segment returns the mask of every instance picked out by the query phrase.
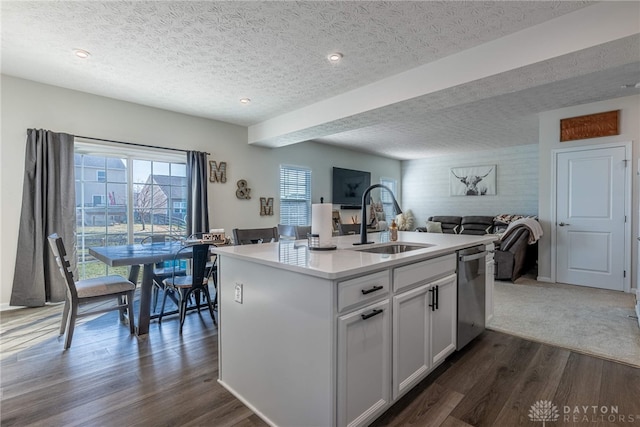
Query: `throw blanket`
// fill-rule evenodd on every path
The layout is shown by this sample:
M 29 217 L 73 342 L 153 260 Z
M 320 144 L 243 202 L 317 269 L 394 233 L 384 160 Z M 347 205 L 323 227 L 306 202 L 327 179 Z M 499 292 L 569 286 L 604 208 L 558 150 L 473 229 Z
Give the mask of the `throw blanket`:
M 532 218 L 522 218 L 517 220 L 510 223 L 501 238 L 501 240 L 505 240 L 511 233 L 520 227 L 526 227 L 529 231 L 529 236 L 528 243 L 529 245 L 533 244 L 538 241 L 541 236 L 543 235 L 543 231 L 538 221 Z

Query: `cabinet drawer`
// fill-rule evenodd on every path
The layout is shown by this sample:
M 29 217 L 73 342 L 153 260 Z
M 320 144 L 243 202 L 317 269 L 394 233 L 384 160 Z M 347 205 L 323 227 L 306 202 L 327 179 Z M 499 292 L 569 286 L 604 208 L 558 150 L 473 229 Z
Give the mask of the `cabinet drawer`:
M 338 284 L 338 311 L 343 312 L 348 309 L 351 309 L 361 304 L 378 299 L 379 298 L 388 295 L 390 286 L 389 279 L 389 271 L 382 271 L 380 272 L 371 274 L 344 281 Z
M 415 285 L 428 282 L 454 272 L 456 268 L 456 257 L 454 253 L 448 255 L 396 268 L 393 273 L 394 293 L 402 289 Z

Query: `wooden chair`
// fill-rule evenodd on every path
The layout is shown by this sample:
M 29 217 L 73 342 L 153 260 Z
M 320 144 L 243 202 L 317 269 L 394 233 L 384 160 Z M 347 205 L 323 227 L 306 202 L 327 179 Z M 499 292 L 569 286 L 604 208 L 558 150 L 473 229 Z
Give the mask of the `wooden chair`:
M 279 240 L 278 235 L 278 230 L 275 226 L 271 228 L 241 229 L 237 228 L 233 229 L 234 244 L 239 245 L 275 242 Z
M 340 223 L 339 226 L 339 234 L 342 235 L 347 235 L 360 234 L 360 224 L 344 224 Z
M 174 269 L 173 266 L 169 266 L 165 267 L 165 263 L 161 262 L 156 264 L 153 270 L 152 306 L 152 310 L 155 312 L 157 306 L 159 291 L 164 289 L 163 281 L 167 278 L 171 277 L 174 274 L 180 276 L 186 275 L 186 269 L 182 268 Z M 153 234 L 142 239 L 141 244 L 147 244 L 179 241 L 179 238 L 170 235 L 160 234 Z
M 197 308 L 200 312 L 200 294 L 204 295 L 206 302 L 214 324 L 218 326 L 213 311 L 213 307 L 208 286 L 207 269 L 207 264 L 210 258 L 209 244 L 205 243 L 182 247 L 176 254 L 174 260 L 178 261 L 186 250 L 192 250 L 191 274 L 184 276 L 173 275 L 163 281 L 165 291 L 161 311 L 159 315 L 159 322 L 161 322 L 163 317 L 166 300 L 170 293 L 177 296 L 178 307 L 180 322 L 180 334 L 182 334 L 183 326 L 186 316 L 190 296 L 194 295 Z
M 75 281 L 63 242 L 61 237 L 54 233 L 47 238 L 61 273 L 65 280 L 67 287 L 67 295 L 61 321 L 60 336 L 66 332 L 64 350 L 70 348 L 74 331 L 76 319 L 86 315 L 119 310 L 122 316 L 126 310 L 131 334 L 135 333 L 133 309 L 133 302 L 136 285 L 123 277 L 118 275 L 112 275 Z M 105 300 L 117 300 L 117 305 L 78 313 L 79 304 L 94 302 Z

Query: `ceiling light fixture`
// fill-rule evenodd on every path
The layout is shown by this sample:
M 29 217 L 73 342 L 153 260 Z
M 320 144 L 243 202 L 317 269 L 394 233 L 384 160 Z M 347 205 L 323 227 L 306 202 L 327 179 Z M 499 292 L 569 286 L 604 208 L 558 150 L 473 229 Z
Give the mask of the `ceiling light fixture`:
M 626 84 L 621 86 L 621 88 L 631 88 L 640 89 L 640 81 L 639 83 L 633 84 Z
M 240 98 L 240 103 L 245 104 L 249 104 L 251 101 L 251 99 L 249 98 L 242 98 L 241 100 Z
M 87 51 L 82 49 L 74 49 L 73 51 L 76 56 L 82 59 L 86 59 L 91 55 L 90 52 Z
M 328 60 L 333 63 L 337 63 L 338 62 L 343 58 L 343 54 L 339 53 L 340 52 L 336 52 L 328 55 Z

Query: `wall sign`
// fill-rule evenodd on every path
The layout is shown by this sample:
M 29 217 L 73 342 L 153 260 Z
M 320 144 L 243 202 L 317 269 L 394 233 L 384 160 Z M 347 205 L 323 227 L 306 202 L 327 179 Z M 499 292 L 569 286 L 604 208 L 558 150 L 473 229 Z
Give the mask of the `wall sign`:
M 249 199 L 251 198 L 250 193 L 251 189 L 246 185 L 248 185 L 246 180 L 242 179 L 237 181 L 237 185 L 236 196 L 239 199 Z
M 210 182 L 215 182 L 226 183 L 227 179 L 226 174 L 226 169 L 227 165 L 226 162 L 222 162 L 218 165 L 216 161 L 209 161 L 210 171 Z
M 263 197 L 260 197 L 260 215 L 262 216 L 269 215 L 273 215 L 273 205 L 274 201 L 272 197 L 267 198 Z
M 609 136 L 615 135 L 619 135 L 619 110 L 568 118 L 560 120 L 560 141 L 563 142 L 575 140 Z

